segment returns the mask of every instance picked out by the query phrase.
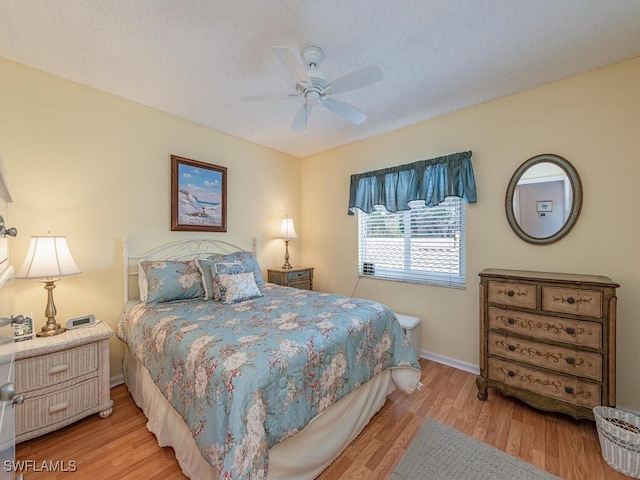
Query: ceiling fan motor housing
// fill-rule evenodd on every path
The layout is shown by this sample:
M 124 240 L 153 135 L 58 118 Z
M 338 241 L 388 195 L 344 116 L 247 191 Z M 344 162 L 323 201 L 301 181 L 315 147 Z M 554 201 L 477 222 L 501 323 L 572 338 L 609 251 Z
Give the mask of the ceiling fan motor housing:
M 319 66 L 324 58 L 324 51 L 320 47 L 314 46 L 309 46 L 304 48 L 302 52 L 302 58 L 307 66 L 310 68 Z
M 324 92 L 324 88 L 328 81 L 324 74 L 316 69 L 324 58 L 324 52 L 320 47 L 314 46 L 309 46 L 302 50 L 302 58 L 307 68 L 307 74 L 312 83 L 298 82 L 296 85 L 296 90 L 298 94 L 304 96 L 307 102 L 318 102 L 321 98 Z

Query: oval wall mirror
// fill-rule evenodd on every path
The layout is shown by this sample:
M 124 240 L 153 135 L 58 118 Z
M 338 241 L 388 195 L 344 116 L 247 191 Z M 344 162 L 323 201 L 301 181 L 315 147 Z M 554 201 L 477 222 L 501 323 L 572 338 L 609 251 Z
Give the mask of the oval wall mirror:
M 528 159 L 516 170 L 509 183 L 506 195 L 506 213 L 510 226 L 519 237 L 528 242 L 536 244 L 549 244 L 562 238 L 572 229 L 580 213 L 582 204 L 582 185 L 577 172 L 567 160 L 557 155 L 543 154 Z

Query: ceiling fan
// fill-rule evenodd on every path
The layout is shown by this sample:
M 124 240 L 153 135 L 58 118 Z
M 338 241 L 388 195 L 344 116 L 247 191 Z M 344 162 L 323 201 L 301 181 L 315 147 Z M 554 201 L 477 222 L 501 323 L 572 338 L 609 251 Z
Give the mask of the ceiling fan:
M 339 116 L 357 125 L 361 124 L 367 117 L 364 113 L 349 104 L 335 99 L 331 95 L 337 94 L 357 89 L 369 84 L 382 80 L 382 74 L 377 65 L 360 69 L 340 77 L 330 82 L 318 68 L 324 57 L 324 51 L 318 46 L 308 46 L 302 50 L 302 62 L 289 47 L 281 46 L 273 46 L 274 51 L 280 60 L 296 82 L 295 87 L 296 94 L 272 94 L 241 97 L 242 101 L 256 101 L 286 98 L 304 98 L 304 104 L 295 115 L 292 125 L 294 131 L 306 129 L 312 109 L 316 104 L 320 104 Z

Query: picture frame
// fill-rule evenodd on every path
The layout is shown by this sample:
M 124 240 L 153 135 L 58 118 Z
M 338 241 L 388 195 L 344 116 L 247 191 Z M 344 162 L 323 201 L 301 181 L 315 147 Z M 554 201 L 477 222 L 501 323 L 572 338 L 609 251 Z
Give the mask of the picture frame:
M 227 232 L 226 212 L 227 208 L 227 169 L 224 167 L 182 157 L 175 155 L 171 155 L 171 231 L 192 231 Z
M 547 201 L 536 201 L 536 211 L 539 212 L 552 212 L 553 210 L 553 201 L 549 200 L 545 200 Z
M 33 339 L 34 335 L 33 326 L 33 313 L 28 314 L 23 316 L 23 321 L 20 323 L 12 323 L 14 330 L 14 341 L 17 342 L 29 340 Z

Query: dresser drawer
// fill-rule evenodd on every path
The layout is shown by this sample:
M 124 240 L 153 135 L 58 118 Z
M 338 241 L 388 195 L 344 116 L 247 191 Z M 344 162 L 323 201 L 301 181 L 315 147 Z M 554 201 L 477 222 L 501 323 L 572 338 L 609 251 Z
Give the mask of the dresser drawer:
M 602 380 L 602 354 L 592 353 L 523 339 L 499 334 L 491 332 L 488 337 L 489 342 L 488 347 L 489 354 L 528 363 L 549 369 L 597 380 Z
M 542 395 L 558 399 L 572 404 L 590 408 L 601 404 L 601 385 L 583 381 L 557 374 L 551 374 L 534 369 L 511 364 L 494 358 L 489 358 L 489 378 L 497 380 L 509 385 L 533 392 Z
M 45 427 L 52 426 L 58 423 L 63 422 L 77 415 L 98 405 L 98 377 L 50 393 L 29 398 L 26 394 L 24 404 L 15 409 L 16 415 L 16 436 Z
M 586 346 L 594 348 L 602 348 L 602 323 L 570 319 L 558 318 L 550 316 L 506 310 L 495 307 L 488 307 L 488 324 L 490 329 L 499 329 L 518 334 L 580 346 Z
M 602 309 L 602 292 L 591 290 L 563 288 L 544 286 L 542 288 L 542 309 L 546 311 L 564 313 L 601 318 L 603 314 Z
M 490 281 L 488 284 L 488 301 L 490 303 L 536 309 L 536 286 L 527 284 L 513 283 Z
M 19 366 L 16 370 L 16 375 L 15 379 L 16 389 L 19 393 L 25 393 L 35 389 L 43 388 L 93 372 L 98 370 L 98 344 L 94 342 L 66 350 L 18 360 Z

